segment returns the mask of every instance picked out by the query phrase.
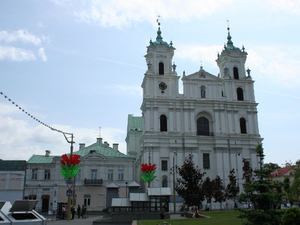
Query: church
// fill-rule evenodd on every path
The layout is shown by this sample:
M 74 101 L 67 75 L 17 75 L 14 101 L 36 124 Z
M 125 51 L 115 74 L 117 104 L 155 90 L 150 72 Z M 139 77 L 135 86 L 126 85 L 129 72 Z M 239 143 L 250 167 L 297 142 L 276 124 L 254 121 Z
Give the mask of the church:
M 128 154 L 136 158 L 135 165 L 135 181 L 143 185 L 140 168 L 143 163 L 153 163 L 157 164 L 156 179 L 151 182 L 151 187 L 169 187 L 173 189 L 178 174 L 172 174 L 172 167 L 181 166 L 188 155 L 192 153 L 194 164 L 213 180 L 218 174 L 227 186 L 229 172 L 235 168 L 238 185 L 242 188 L 243 166 L 243 159 L 247 159 L 254 170 L 259 166 L 256 151 L 256 146 L 263 141 L 259 133 L 257 105 L 254 93 L 254 81 L 250 74 L 250 70 L 245 67 L 247 53 L 244 47 L 240 48 L 234 46 L 228 26 L 227 42 L 217 57 L 216 62 L 219 69 L 219 74 L 215 75 L 204 70 L 201 65 L 200 70 L 188 75 L 184 71 L 181 78 L 177 73 L 175 64 L 173 60 L 175 49 L 172 42 L 168 43 L 163 40 L 161 29 L 159 24 L 155 41 L 150 40 L 145 57 L 148 68 L 143 77 L 141 86 L 143 90 L 143 100 L 141 104 L 141 116 L 128 115 L 128 120 L 126 141 Z M 179 93 L 179 79 L 182 79 L 183 93 Z M 147 183 L 142 188 L 146 190 Z

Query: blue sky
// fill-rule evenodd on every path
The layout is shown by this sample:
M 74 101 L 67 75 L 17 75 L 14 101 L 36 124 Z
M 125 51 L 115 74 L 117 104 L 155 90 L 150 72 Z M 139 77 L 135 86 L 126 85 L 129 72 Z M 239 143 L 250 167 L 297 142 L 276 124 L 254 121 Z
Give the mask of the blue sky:
M 228 23 L 234 45 L 240 48 L 244 45 L 248 55 L 246 66 L 251 69 L 251 75 L 255 82 L 255 92 L 258 109 L 259 126 L 266 154 L 265 161 L 281 164 L 300 159 L 298 138 L 300 137 L 300 88 L 299 32 L 300 22 L 300 2 L 291 0 L 270 0 L 258 1 L 222 0 L 152 1 L 130 0 L 126 1 L 116 0 L 89 1 L 51 0 L 2 1 L 0 3 L 0 91 L 42 122 L 60 130 L 74 134 L 76 143 L 73 150 L 78 150 L 78 143 L 93 144 L 100 133 L 103 140 L 111 144 L 118 143 L 121 152 L 127 151 L 125 142 L 128 114 L 141 115 L 140 108 L 142 97 L 141 83 L 147 66 L 144 57 L 150 38 L 155 39 L 157 29 L 156 18 L 160 15 L 162 34 L 165 41 L 172 41 L 176 49 L 174 58 L 179 76 L 185 71 L 187 75 L 198 71 L 202 63 L 205 70 L 217 76 L 218 70 L 215 60 L 226 41 Z M 0 95 L 0 159 L 28 159 L 33 154 L 44 154 L 46 149 L 57 155 L 69 152 L 70 146 L 61 134 L 50 130 L 29 117 Z

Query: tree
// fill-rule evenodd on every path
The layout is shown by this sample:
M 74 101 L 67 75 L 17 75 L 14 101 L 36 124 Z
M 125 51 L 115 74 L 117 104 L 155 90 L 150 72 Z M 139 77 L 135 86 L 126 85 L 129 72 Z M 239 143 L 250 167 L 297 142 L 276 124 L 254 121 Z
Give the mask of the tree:
M 300 195 L 300 167 L 298 164 L 298 168 L 295 171 L 294 175 L 294 179 L 290 187 L 289 188 L 289 200 L 292 201 L 298 200 Z
M 238 192 L 239 194 L 239 187 L 237 183 L 237 180 L 235 174 L 235 169 L 232 169 L 230 172 L 229 176 L 228 174 L 229 179 L 229 183 L 228 183 L 225 191 L 225 195 L 226 199 L 233 199 L 235 203 L 235 197 L 236 199 Z
M 212 182 L 213 195 L 212 195 L 215 200 L 214 202 L 219 202 L 220 204 L 221 210 L 222 208 L 222 202 L 224 202 L 226 198 L 225 197 L 223 182 L 221 178 L 217 175 L 215 179 Z
M 176 167 L 177 172 L 180 176 L 180 178 L 177 178 L 177 181 L 175 189 L 177 191 L 178 195 L 182 197 L 185 201 L 185 203 L 189 206 L 197 205 L 198 206 L 204 199 L 204 195 L 202 187 L 203 180 L 202 179 L 205 173 L 201 173 L 201 170 L 196 166 L 195 165 L 193 161 L 193 155 L 189 154 L 186 158 L 183 165 L 180 167 Z
M 265 163 L 264 166 L 265 169 L 269 169 L 273 171 L 273 170 L 281 168 L 278 164 L 274 163 L 270 163 L 272 162 L 268 163 Z
M 247 225 L 279 225 L 281 220 L 281 211 L 277 210 L 277 207 L 282 203 L 282 197 L 281 188 L 277 185 L 272 184 L 269 178 L 270 170 L 264 168 L 263 165 L 264 154 L 263 151 L 262 144 L 259 144 L 256 149 L 256 152 L 259 159 L 260 169 L 253 171 L 254 174 L 253 179 L 248 179 L 252 176 L 249 176 L 249 169 L 250 165 L 246 165 L 242 168 L 248 169 L 248 171 L 244 171 L 245 176 L 244 177 L 248 181 L 243 184 L 244 189 L 244 193 L 241 194 L 241 199 L 245 201 L 251 201 L 255 209 L 248 210 L 240 209 L 240 218 L 243 218 L 247 220 L 244 224 Z
M 300 223 L 300 212 L 299 208 L 295 207 L 294 207 L 287 209 L 284 214 L 282 218 L 282 225 L 299 225 Z
M 203 183 L 202 186 L 203 191 L 204 195 L 205 198 L 208 204 L 211 204 L 211 200 L 213 197 L 213 193 L 212 182 L 209 177 L 206 177 L 206 178 Z

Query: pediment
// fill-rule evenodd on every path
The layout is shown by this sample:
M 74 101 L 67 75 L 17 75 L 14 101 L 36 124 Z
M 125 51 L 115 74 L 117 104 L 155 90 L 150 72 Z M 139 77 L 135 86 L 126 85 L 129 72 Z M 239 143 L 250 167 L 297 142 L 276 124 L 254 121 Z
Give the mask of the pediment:
M 103 155 L 99 153 L 95 150 L 91 150 L 89 154 L 88 154 L 81 158 L 84 159 L 89 159 L 94 158 L 101 159 L 105 159 L 107 158 Z
M 189 75 L 182 78 L 182 80 L 193 80 L 210 81 L 221 81 L 222 79 L 202 69 L 201 70 Z

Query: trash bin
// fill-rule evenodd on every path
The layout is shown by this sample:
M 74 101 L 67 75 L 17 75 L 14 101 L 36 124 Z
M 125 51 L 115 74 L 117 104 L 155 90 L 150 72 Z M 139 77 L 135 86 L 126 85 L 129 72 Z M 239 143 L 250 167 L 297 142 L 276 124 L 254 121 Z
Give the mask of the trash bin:
M 10 225 L 11 223 L 11 222 L 6 216 L 6 215 L 9 211 L 9 210 L 11 207 L 11 203 L 7 201 L 6 202 L 4 201 L 2 202 L 0 202 L 0 225 L 6 224 L 5 225 L 9 224 Z
M 41 215 L 34 210 L 34 208 L 36 205 L 38 201 L 36 200 L 17 200 L 12 206 L 7 215 L 6 215 L 11 222 L 12 225 L 26 225 L 24 224 L 31 225 L 46 225 L 47 221 L 46 218 Z

